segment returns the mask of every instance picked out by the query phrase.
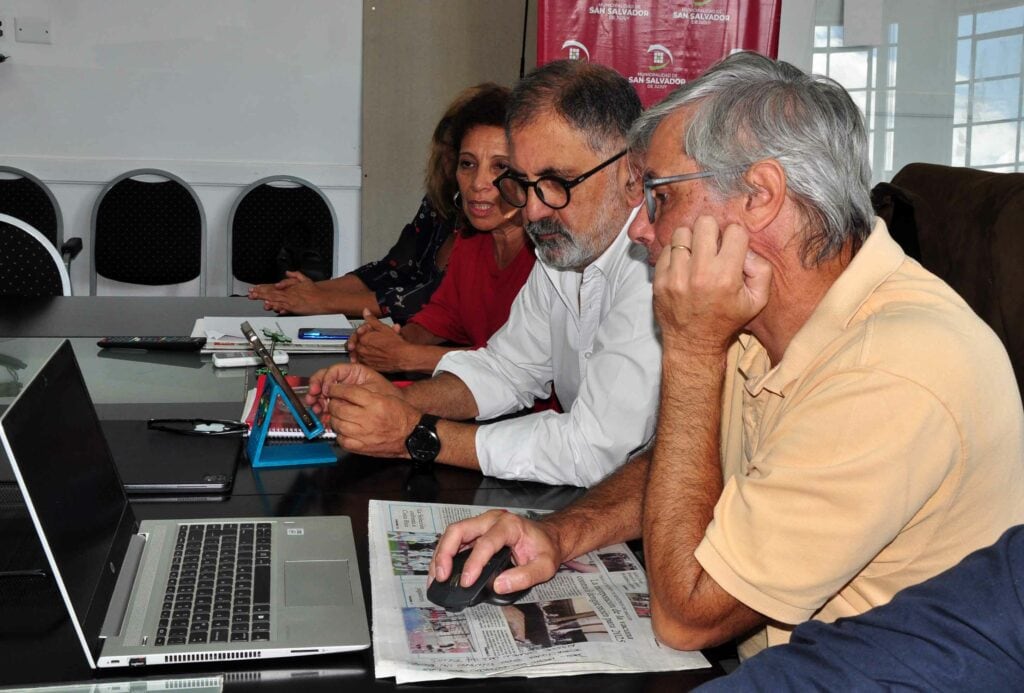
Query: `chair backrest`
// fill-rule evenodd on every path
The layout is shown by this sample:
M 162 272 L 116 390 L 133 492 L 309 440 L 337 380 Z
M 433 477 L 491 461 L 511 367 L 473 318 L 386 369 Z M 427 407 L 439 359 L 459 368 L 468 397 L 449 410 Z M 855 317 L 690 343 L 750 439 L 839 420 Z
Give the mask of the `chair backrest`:
M 206 222 L 204 212 L 194 191 L 184 180 L 169 172 L 156 169 L 139 169 L 124 173 L 110 182 L 97 198 L 92 217 L 92 266 L 90 274 L 90 292 L 94 294 L 205 295 L 204 251 L 206 240 Z
M 63 219 L 60 208 L 51 190 L 39 179 L 26 171 L 13 167 L 0 165 L 0 213 L 9 215 L 25 222 L 44 235 L 54 247 L 59 247 L 63 241 Z
M 312 184 L 297 177 L 280 175 L 260 179 L 243 190 L 232 206 L 228 223 L 227 254 L 230 265 L 228 294 L 232 294 L 236 280 L 248 285 L 273 282 L 283 277 L 284 268 L 324 275 L 310 277 L 319 280 L 333 275 L 334 242 L 337 235 L 337 222 L 334 210 L 326 196 Z
M 890 227 L 892 234 L 911 255 L 916 254 L 922 265 L 946 281 L 989 324 L 1006 346 L 1020 387 L 1024 390 L 1024 235 L 1021 231 L 1021 220 L 1024 216 L 1024 173 L 1000 173 L 914 162 L 903 167 L 888 184 L 880 184 L 871 192 L 876 210 Z
M 57 250 L 43 234 L 26 222 L 6 214 L 0 214 L 0 296 L 71 296 L 71 286 L 68 272 Z

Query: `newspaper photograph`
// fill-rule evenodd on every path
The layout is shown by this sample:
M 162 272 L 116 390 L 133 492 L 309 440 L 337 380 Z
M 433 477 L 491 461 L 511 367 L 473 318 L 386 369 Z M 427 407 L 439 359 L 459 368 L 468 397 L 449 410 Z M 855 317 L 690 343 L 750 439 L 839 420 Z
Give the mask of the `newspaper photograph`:
M 490 507 L 371 500 L 369 507 L 369 547 L 371 578 L 373 641 L 376 678 L 395 677 L 397 684 L 453 678 L 475 678 L 497 676 L 554 676 L 597 673 L 622 673 L 683 670 L 711 666 L 700 652 L 680 652 L 659 644 L 652 631 L 646 576 L 638 559 L 625 544 L 609 546 L 564 563 L 551 581 L 534 587 L 518 601 L 505 607 L 482 603 L 455 614 L 431 603 L 426 597 L 428 567 L 438 539 L 448 524 L 482 513 Z M 548 512 L 505 507 L 509 511 L 534 519 Z

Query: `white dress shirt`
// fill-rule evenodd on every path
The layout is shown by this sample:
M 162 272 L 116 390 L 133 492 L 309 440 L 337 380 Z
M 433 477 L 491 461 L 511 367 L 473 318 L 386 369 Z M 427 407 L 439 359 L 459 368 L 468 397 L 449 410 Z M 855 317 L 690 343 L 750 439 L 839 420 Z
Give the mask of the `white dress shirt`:
M 657 412 L 662 352 L 655 331 L 649 266 L 633 251 L 626 232 L 633 214 L 611 246 L 582 272 L 554 270 L 538 261 L 513 305 L 507 323 L 479 350 L 450 352 L 442 358 L 435 372 L 451 372 L 469 387 L 479 408 L 479 420 L 490 419 L 531 406 L 535 399 L 548 397 L 552 381 L 565 413 L 546 411 L 481 426 L 476 435 L 476 450 L 482 472 L 491 476 L 590 487 L 625 462 L 629 453 L 643 445 L 653 434 Z

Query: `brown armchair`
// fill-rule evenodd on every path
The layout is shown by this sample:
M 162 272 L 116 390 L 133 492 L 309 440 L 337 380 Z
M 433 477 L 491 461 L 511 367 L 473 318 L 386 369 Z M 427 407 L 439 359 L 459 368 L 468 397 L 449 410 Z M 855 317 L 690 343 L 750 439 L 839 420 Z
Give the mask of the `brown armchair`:
M 915 162 L 906 166 L 895 175 L 890 183 L 881 183 L 872 190 L 872 200 L 877 214 L 886 221 L 892 235 L 910 255 L 953 287 L 1002 340 L 1009 354 L 1016 375 L 1018 387 L 1024 392 L 1024 173 L 997 173 Z

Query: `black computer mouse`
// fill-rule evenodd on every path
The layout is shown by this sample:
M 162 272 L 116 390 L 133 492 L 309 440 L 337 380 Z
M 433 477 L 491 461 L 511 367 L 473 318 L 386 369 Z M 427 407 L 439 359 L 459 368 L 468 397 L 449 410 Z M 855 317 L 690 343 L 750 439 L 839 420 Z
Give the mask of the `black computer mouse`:
M 485 601 L 499 606 L 511 604 L 529 592 L 529 588 L 506 594 L 494 594 L 493 589 L 494 579 L 501 573 L 514 565 L 510 547 L 504 547 L 490 558 L 483 568 L 478 579 L 470 587 L 461 587 L 459 583 L 463 567 L 471 552 L 467 549 L 455 555 L 452 560 L 452 573 L 446 581 L 435 580 L 427 590 L 427 599 L 451 612 L 458 612 L 469 606 L 473 606 Z

